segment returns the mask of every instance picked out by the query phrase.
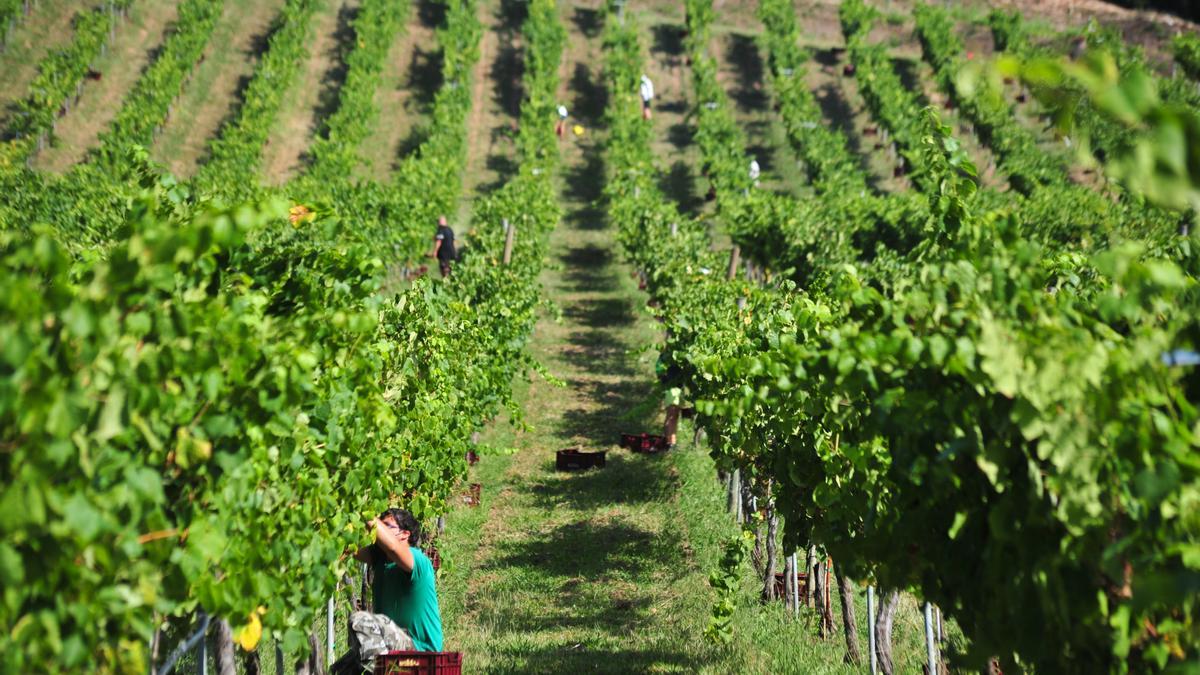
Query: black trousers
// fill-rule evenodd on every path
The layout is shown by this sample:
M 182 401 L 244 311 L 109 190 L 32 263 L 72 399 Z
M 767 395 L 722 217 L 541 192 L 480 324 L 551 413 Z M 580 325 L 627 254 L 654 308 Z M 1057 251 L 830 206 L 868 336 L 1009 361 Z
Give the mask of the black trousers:
M 371 671 L 362 667 L 360 660 L 356 651 L 352 650 L 342 656 L 329 667 L 329 675 L 369 675 Z

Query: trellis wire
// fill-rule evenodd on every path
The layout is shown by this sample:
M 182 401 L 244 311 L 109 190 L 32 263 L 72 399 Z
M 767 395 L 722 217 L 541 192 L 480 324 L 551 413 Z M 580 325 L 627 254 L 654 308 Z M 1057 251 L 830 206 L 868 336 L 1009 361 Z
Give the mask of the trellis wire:
M 157 671 L 157 675 L 167 675 L 171 673 L 176 663 L 182 655 L 196 646 L 197 640 L 202 642 L 210 622 L 210 618 L 202 609 L 199 613 L 200 621 L 200 626 L 188 639 L 179 644 L 172 652 L 161 668 Z

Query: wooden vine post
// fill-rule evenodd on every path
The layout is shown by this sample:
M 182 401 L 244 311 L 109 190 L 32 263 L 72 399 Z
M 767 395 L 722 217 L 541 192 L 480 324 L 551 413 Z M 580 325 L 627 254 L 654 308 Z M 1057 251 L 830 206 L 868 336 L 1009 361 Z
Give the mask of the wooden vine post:
M 790 566 L 789 579 L 791 583 L 790 591 L 791 609 L 794 617 L 799 617 L 800 597 L 798 575 L 799 571 L 798 566 L 798 554 L 796 550 L 793 550 L 790 557 Z
M 735 514 L 735 520 L 739 525 L 743 523 L 743 499 L 740 469 L 735 468 L 731 475 L 729 487 L 729 502 L 730 510 Z M 729 264 L 726 275 L 726 280 L 731 281 L 736 277 L 740 256 L 740 246 L 734 245 L 731 250 Z M 739 306 L 743 299 L 739 298 Z
M 892 649 L 892 638 L 894 619 L 899 602 L 900 591 L 892 590 L 885 595 L 880 605 L 877 619 L 873 628 L 876 634 L 875 638 L 879 669 L 885 675 L 893 675 L 895 671 Z
M 503 264 L 507 266 L 511 263 L 512 252 L 514 244 L 516 226 L 510 224 L 506 217 L 503 221 L 503 226 L 506 234 L 503 255 Z
M 225 620 L 217 621 L 216 658 L 218 675 L 236 675 L 236 666 L 233 634 L 230 624 Z

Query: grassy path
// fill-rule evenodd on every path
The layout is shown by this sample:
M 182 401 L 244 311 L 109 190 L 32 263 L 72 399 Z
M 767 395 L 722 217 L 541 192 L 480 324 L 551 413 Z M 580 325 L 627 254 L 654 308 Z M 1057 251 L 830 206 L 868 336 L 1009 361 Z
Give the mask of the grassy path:
M 98 145 L 99 137 L 119 112 L 126 96 L 156 56 L 167 36 L 166 31 L 177 16 L 177 0 L 143 0 L 132 5 L 126 20 L 119 23 L 110 46 L 92 67 L 103 76 L 100 80 L 85 80 L 80 98 L 67 114 L 58 121 L 54 143 L 38 155 L 34 163 L 35 168 L 61 173 L 84 158 L 87 151 Z
M 82 0 L 42 0 L 13 28 L 8 41 L 0 52 L 0 130 L 7 126 L 11 105 L 28 94 L 29 85 L 37 75 L 39 62 L 52 50 L 68 44 L 74 34 L 71 28 L 75 16 L 91 7 L 93 3 Z
M 522 79 L 524 68 L 522 44 L 519 32 L 526 15 L 525 5 L 517 0 L 489 0 L 480 3 L 478 9 L 483 32 L 480 43 L 480 57 L 472 72 L 472 108 L 468 123 L 467 157 L 462 195 L 456 222 L 467 222 L 474 198 L 502 186 L 507 178 L 517 171 L 514 140 L 523 96 Z
M 715 34 L 709 46 L 709 52 L 716 60 L 718 67 L 717 78 L 733 105 L 734 114 L 744 131 L 747 143 L 746 152 L 759 162 L 762 172 L 760 188 L 780 194 L 799 196 L 805 180 L 799 169 L 795 154 L 787 140 L 781 120 L 773 109 L 766 85 L 766 56 L 759 47 L 756 37 L 761 27 L 752 13 L 743 9 L 742 14 L 754 19 L 753 32 L 724 32 Z
M 731 673 L 856 673 L 862 669 L 844 664 L 841 638 L 818 640 L 811 609 L 798 621 L 787 616 L 780 602 L 762 606 L 756 601 L 757 583 L 747 565 L 731 644 L 716 648 L 702 638 L 714 597 L 707 581 L 720 556 L 722 544 L 737 532 L 705 448 L 691 444 L 691 428 L 681 428 L 679 449 L 663 455 L 635 455 L 614 446 L 619 431 L 656 430 L 662 418 L 653 393 L 654 350 L 643 348 L 659 339 L 660 329 L 644 309 L 646 298 L 620 260 L 615 235 L 606 219 L 602 188 L 605 175 L 603 117 L 607 97 L 601 71 L 600 20 L 593 6 L 578 2 L 559 5 L 570 32 L 559 97 L 587 132 L 563 140 L 561 198 L 566 216 L 550 238 L 549 261 L 541 281 L 547 298 L 559 311 L 546 311 L 535 329 L 530 351 L 565 387 L 539 380 L 517 386 L 527 427 L 497 424 L 484 437 L 485 454 L 470 479 L 483 485 L 483 506 L 451 510 L 438 546 L 443 558 L 440 592 L 448 649 L 465 652 L 466 672 L 477 673 Z M 654 124 L 665 172 L 662 183 L 672 197 L 692 201 L 697 211 L 707 208 L 696 189 L 695 155 L 687 113 L 688 71 L 682 60 L 676 18 L 662 5 L 631 10 L 627 19 L 645 27 L 650 58 L 646 66 L 659 91 Z M 554 450 L 572 446 L 609 452 L 606 468 L 580 473 L 555 472 Z M 913 668 L 921 644 L 914 636 L 917 613 L 908 605 L 898 618 L 897 655 L 902 668 Z M 500 119 L 488 114 L 473 118 L 471 137 L 478 139 Z M 476 161 L 491 154 L 487 143 L 470 151 Z M 483 51 L 493 74 L 497 53 Z M 860 599 L 859 624 L 866 624 Z
M 353 47 L 354 33 L 352 22 L 358 10 L 358 0 L 329 0 L 314 14 L 308 55 L 288 90 L 287 103 L 282 109 L 264 149 L 263 178 L 269 185 L 281 185 L 299 173 L 308 163 L 307 151 L 325 118 L 338 107 L 340 88 L 345 79 L 346 67 L 345 57 Z
M 221 126 L 233 116 L 240 105 L 240 96 L 267 44 L 274 20 L 283 4 L 283 0 L 256 0 L 252 2 L 227 1 L 202 60 L 178 101 L 151 151 L 155 160 L 164 163 L 175 176 L 190 177 L 208 153 L 208 144 L 217 134 Z
M 430 0 L 416 0 L 412 5 L 410 19 L 396 37 L 384 68 L 375 100 L 380 112 L 372 132 L 364 141 L 359 153 L 363 159 L 359 175 L 382 181 L 403 157 L 419 146 L 424 134 L 423 126 L 431 110 L 433 100 L 442 83 L 441 73 L 442 61 L 435 34 L 436 28 L 444 22 L 442 6 Z
M 668 17 L 660 13 L 650 14 L 640 7 L 637 17 L 642 23 L 644 32 L 648 35 L 649 57 L 646 62 L 647 74 L 654 84 L 653 122 L 657 131 L 655 135 L 655 151 L 658 156 L 672 158 L 665 163 L 666 170 L 660 180 L 660 188 L 678 204 L 685 214 L 694 215 L 705 210 L 704 192 L 708 190 L 708 183 L 695 172 L 699 159 L 698 147 L 693 143 L 694 125 L 689 118 L 692 104 L 688 96 L 691 89 L 690 71 L 684 63 L 683 20 L 681 5 L 662 8 L 672 13 Z
M 652 393 L 653 355 L 637 350 L 657 337 L 656 324 L 641 310 L 644 302 L 626 268 L 617 263 L 614 239 L 598 202 L 604 174 L 601 141 L 593 131 L 601 124 L 604 104 L 598 17 L 590 7 L 566 4 L 561 11 L 571 30 L 562 96 L 588 134 L 563 140 L 563 202 L 568 214 L 551 239 L 551 262 L 542 279 L 548 298 L 561 308 L 561 320 L 545 315 L 536 328 L 532 352 L 566 387 L 536 381 L 523 394 L 529 431 L 514 434 L 507 426 L 498 428 L 490 442 L 517 448 L 513 456 L 485 456 L 477 470 L 486 502 L 483 509 L 452 512 L 441 547 L 452 568 L 442 584 L 449 646 L 467 653 L 470 672 L 695 672 L 730 665 L 699 639 L 707 618 L 707 572 L 695 564 L 679 499 L 678 475 L 669 456 L 634 456 L 612 445 L 621 430 L 650 428 L 659 419 L 655 408 L 630 416 Z M 574 445 L 589 450 L 608 449 L 608 466 L 600 471 L 566 474 L 554 472 L 554 450 Z

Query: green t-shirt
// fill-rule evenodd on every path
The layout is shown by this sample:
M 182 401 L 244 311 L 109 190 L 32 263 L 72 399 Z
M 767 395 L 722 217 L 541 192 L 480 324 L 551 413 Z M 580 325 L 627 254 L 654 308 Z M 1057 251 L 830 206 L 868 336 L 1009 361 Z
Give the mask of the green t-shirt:
M 420 549 L 413 548 L 414 566 L 410 574 L 397 564 L 383 557 L 379 551 L 375 554 L 373 592 L 376 612 L 386 615 L 410 635 L 418 651 L 441 652 L 443 645 L 443 634 L 435 583 L 435 571 L 428 557 Z

